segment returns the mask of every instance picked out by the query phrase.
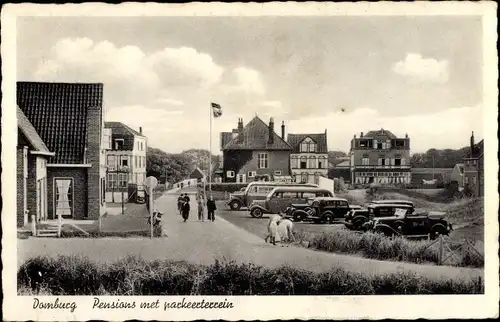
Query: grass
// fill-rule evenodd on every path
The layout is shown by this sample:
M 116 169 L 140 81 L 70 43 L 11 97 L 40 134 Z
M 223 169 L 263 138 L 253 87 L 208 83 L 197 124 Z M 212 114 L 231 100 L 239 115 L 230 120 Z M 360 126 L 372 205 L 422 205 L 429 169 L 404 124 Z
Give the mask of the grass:
M 367 258 L 382 260 L 401 261 L 417 263 L 437 263 L 439 256 L 439 247 L 438 243 L 431 245 L 432 241 L 417 241 L 399 237 L 391 239 L 383 235 L 369 232 L 365 233 L 358 233 L 346 230 L 338 230 L 328 233 L 316 234 L 311 236 L 304 232 L 299 231 L 293 234 L 297 236 L 298 242 L 302 244 L 307 244 L 309 248 L 330 252 L 334 252 L 352 254 L 357 254 Z M 456 255 L 446 261 L 446 265 L 465 267 L 484 267 L 484 257 L 469 247 L 465 247 L 460 251 L 456 250 L 457 246 L 454 246 Z
M 251 264 L 238 264 L 233 261 L 215 261 L 213 265 L 206 266 L 191 264 L 184 261 L 147 261 L 137 257 L 131 257 L 109 264 L 93 262 L 82 256 L 61 256 L 56 259 L 38 256 L 25 262 L 18 271 L 18 294 L 23 295 L 241 295 L 361 295 L 384 294 L 479 294 L 484 293 L 483 279 L 465 280 L 442 279 L 437 281 L 406 273 L 369 276 L 334 267 L 326 273 L 315 273 L 286 266 L 273 269 Z

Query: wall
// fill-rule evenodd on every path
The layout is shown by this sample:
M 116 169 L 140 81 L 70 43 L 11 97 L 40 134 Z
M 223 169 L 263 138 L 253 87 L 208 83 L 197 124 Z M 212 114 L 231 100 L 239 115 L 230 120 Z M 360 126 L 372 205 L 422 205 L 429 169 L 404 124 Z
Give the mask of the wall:
M 305 172 L 310 174 L 313 178 L 309 183 L 314 183 L 314 174 L 318 173 L 327 177 L 328 173 L 328 154 L 308 153 L 301 153 L 299 154 L 291 154 L 290 159 L 290 163 L 292 175 L 300 175 Z M 309 158 L 314 156 L 316 159 L 316 163 L 315 161 L 316 167 L 312 168 L 300 169 L 300 157 L 307 157 L 307 167 L 309 167 Z M 295 157 L 297 157 L 297 167 L 292 168 L 292 162 L 291 160 Z M 322 168 L 317 168 L 318 164 L 319 157 L 324 157 L 322 160 L 323 163 Z M 300 182 L 300 179 L 296 179 L 297 182 Z
M 101 169 L 102 157 L 105 157 L 102 153 L 103 127 L 102 108 L 99 106 L 91 106 L 88 108 L 87 119 L 87 163 L 92 164 L 92 167 L 88 168 L 87 173 L 88 190 L 87 194 L 88 200 L 87 210 L 89 219 L 97 219 L 105 213 L 105 204 L 101 198 L 101 179 L 103 174 Z
M 59 168 L 49 167 L 47 170 L 47 185 L 48 207 L 48 219 L 56 219 L 54 208 L 54 197 L 55 193 L 54 186 L 54 177 L 73 178 L 73 203 L 74 219 L 90 219 L 87 215 L 87 205 L 88 201 L 87 197 L 88 189 L 88 183 L 87 168 Z
M 375 150 L 367 149 L 365 150 L 352 150 L 353 154 L 351 158 L 351 165 L 362 165 L 362 161 L 363 155 L 368 154 L 369 160 L 369 165 L 378 165 L 379 155 L 385 155 L 385 158 L 391 158 L 389 159 L 395 158 L 396 154 L 402 155 L 400 156 L 405 159 L 406 163 L 404 164 L 409 165 L 410 159 L 410 150 L 399 149 L 379 150 Z
M 27 224 L 28 220 L 27 216 L 25 213 L 27 200 L 26 197 L 26 183 L 27 173 L 26 169 L 27 163 L 27 147 L 22 146 L 17 148 L 16 154 L 17 168 L 16 166 L 17 174 L 16 176 L 17 180 L 16 190 L 17 198 L 17 226 L 22 227 Z

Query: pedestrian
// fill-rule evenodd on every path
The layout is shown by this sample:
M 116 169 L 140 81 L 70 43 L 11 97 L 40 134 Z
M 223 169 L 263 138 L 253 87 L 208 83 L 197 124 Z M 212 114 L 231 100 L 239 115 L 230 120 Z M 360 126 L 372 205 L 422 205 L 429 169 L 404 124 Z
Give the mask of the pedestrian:
M 187 193 L 185 194 L 184 195 L 184 200 L 189 203 L 190 202 L 190 198 Z
M 270 218 L 268 222 L 267 229 L 268 232 L 266 237 L 265 238 L 265 239 L 266 244 L 269 238 L 270 242 L 274 245 L 276 245 L 276 238 L 278 234 L 278 222 L 283 218 L 278 214 L 273 214 L 275 215 L 270 215 Z
M 204 222 L 204 208 L 205 204 L 204 203 L 204 199 L 202 195 L 200 195 L 198 199 L 198 219 L 203 222 Z
M 184 198 L 182 193 L 177 199 L 177 207 L 180 215 L 182 215 L 182 209 L 184 202 Z
M 295 239 L 293 233 L 293 224 L 291 220 L 282 218 L 277 224 L 277 229 L 281 242 L 287 244 L 287 248 L 289 243 L 295 241 Z
M 214 222 L 215 220 L 215 215 L 216 205 L 212 195 L 211 195 L 208 201 L 207 202 L 207 208 L 208 216 L 208 220 Z
M 190 206 L 189 202 L 184 200 L 184 203 L 182 207 L 182 216 L 184 220 L 185 223 L 188 219 L 189 218 Z

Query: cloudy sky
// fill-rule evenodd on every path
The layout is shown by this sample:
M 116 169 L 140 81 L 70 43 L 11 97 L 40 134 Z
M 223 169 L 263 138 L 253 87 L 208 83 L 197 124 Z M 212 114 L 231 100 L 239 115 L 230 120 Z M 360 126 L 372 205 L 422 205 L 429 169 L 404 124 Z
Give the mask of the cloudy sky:
M 213 153 L 219 152 L 219 132 L 235 128 L 241 116 L 246 124 L 256 114 L 267 122 L 272 115 L 278 129 L 283 119 L 289 133 L 313 133 L 328 130 L 328 149 L 347 151 L 353 134 L 381 128 L 388 129 L 399 136 L 409 135 L 412 140 L 412 152 L 423 152 L 430 148 L 458 148 L 468 145 L 471 130 L 482 139 L 482 31 L 480 18 L 472 16 L 452 17 L 434 17 L 346 16 L 310 17 L 90 17 L 24 17 L 17 20 L 17 61 L 18 79 L 28 81 L 104 82 L 106 120 L 120 121 L 136 128 L 142 126 L 151 146 L 170 152 L 178 152 L 190 148 L 209 148 L 209 102 L 218 102 L 223 108 L 223 116 L 213 121 Z

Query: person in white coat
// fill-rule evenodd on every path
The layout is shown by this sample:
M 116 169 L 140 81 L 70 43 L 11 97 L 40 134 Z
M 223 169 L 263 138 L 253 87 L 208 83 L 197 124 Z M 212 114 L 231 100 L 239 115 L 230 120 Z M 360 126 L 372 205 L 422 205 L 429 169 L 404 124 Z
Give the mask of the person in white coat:
M 278 223 L 277 229 L 281 242 L 284 243 L 289 244 L 289 243 L 294 241 L 295 239 L 293 233 L 293 224 L 291 220 L 287 219 L 281 219 Z
M 266 244 L 269 238 L 270 242 L 274 245 L 276 245 L 276 239 L 277 235 L 279 238 L 278 229 L 278 222 L 283 218 L 278 214 L 272 214 L 274 215 L 270 215 L 270 218 L 267 227 L 268 233 L 265 239 Z

